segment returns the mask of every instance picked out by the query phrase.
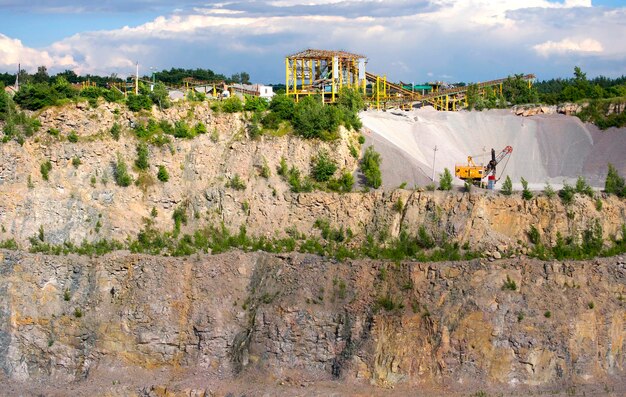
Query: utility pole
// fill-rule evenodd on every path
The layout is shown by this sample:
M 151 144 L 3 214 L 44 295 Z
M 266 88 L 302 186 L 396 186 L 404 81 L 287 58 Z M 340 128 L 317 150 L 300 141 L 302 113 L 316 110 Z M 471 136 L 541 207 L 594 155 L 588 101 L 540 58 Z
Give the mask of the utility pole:
M 434 183 L 435 171 L 435 165 L 436 153 L 438 150 L 437 146 L 435 144 L 434 150 L 433 148 L 434 153 L 433 158 L 432 175 L 432 180 Z
M 139 79 L 138 72 L 138 60 L 136 63 L 136 68 L 135 85 L 135 95 L 138 95 L 138 77 Z
M 14 87 L 16 92 L 19 91 L 19 77 L 21 70 L 21 64 L 18 63 L 18 71 L 16 76 L 15 87 Z

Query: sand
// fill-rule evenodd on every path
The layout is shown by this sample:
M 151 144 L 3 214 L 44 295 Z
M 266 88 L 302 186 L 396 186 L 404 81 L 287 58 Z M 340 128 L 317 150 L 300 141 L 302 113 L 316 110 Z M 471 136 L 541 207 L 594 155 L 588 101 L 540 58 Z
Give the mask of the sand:
M 584 176 L 592 186 L 603 187 L 608 163 L 613 163 L 622 175 L 626 175 L 626 128 L 599 131 L 595 126 L 581 122 L 578 118 L 564 115 L 542 115 L 527 117 L 517 116 L 509 110 L 494 110 L 479 112 L 440 112 L 430 108 L 407 111 L 368 111 L 360 113 L 366 139 L 365 147 L 373 145 L 383 158 L 382 168 L 384 187 L 391 188 L 406 182 L 408 187 L 427 184 L 431 181 L 433 160 L 433 148 L 437 147 L 435 163 L 435 182 L 446 167 L 454 172 L 454 164 L 467 164 L 467 155 L 472 155 L 476 164 L 485 164 L 489 161 L 491 147 L 498 153 L 508 144 L 514 148 L 508 161 L 504 160 L 497 168 L 497 178 L 501 178 L 500 185 L 508 174 L 518 188 L 521 176 L 529 181 L 531 188 L 542 189 L 547 181 L 555 187 L 561 187 L 564 182 L 574 183 L 579 176 Z M 462 185 L 462 181 L 455 178 L 455 184 Z

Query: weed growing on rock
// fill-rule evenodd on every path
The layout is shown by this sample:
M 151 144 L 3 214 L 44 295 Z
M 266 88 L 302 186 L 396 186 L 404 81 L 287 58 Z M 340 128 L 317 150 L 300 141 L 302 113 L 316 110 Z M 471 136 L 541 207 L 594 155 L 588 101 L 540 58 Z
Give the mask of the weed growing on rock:
M 40 167 L 40 171 L 43 180 L 48 181 L 49 179 L 49 172 L 51 171 L 52 167 L 50 160 L 46 160 L 45 162 L 41 163 Z
M 603 207 L 603 203 L 601 199 L 600 198 L 596 198 L 595 203 L 595 207 L 598 212 L 600 212 L 601 211 Z
M 544 313 L 544 317 L 549 319 L 552 316 L 551 311 L 547 311 Z
M 593 301 L 589 301 L 587 305 L 587 306 L 590 310 L 594 309 L 595 305 Z
M 507 277 L 502 287 L 500 288 L 503 290 L 515 291 L 517 290 L 517 286 L 515 281 L 513 280 L 507 275 Z
M 605 180 L 605 192 L 610 194 L 614 194 L 620 197 L 626 197 L 626 184 L 623 177 L 621 177 L 614 166 L 609 162 L 607 176 Z
M 33 189 L 34 187 L 34 183 L 33 183 L 31 175 L 29 174 L 27 178 L 27 186 L 29 189 Z
M 75 167 L 73 168 L 78 168 L 82 163 L 79 157 L 78 156 L 74 156 L 72 159 L 72 165 Z
M 237 190 L 244 190 L 246 189 L 246 185 L 239 175 L 240 174 L 236 174 L 227 182 L 226 187 L 228 187 Z
M 75 308 L 74 312 L 74 316 L 77 318 L 81 318 L 83 315 L 82 310 L 79 308 Z
M 539 244 L 541 240 L 539 231 L 538 230 L 534 225 L 531 225 L 528 235 L 530 242 L 536 245 L 537 244 Z
M 575 188 L 576 192 L 577 193 L 581 194 L 586 195 L 591 198 L 593 198 L 593 193 L 594 195 L 593 189 L 589 186 L 584 177 L 580 176 L 579 176 L 576 182 Z
M 79 138 L 78 137 L 77 132 L 73 130 L 68 134 L 67 138 L 69 142 L 73 143 L 77 143 Z
M 259 173 L 261 177 L 267 179 L 271 176 L 271 172 L 266 160 L 264 157 L 263 162 L 263 164 L 261 165 Z
M 398 213 L 402 213 L 404 206 L 404 204 L 401 198 L 398 198 L 396 202 L 395 202 L 393 206 L 393 210 Z
M 69 301 L 71 297 L 70 294 L 70 292 L 68 288 L 67 287 L 64 291 L 64 296 L 63 294 L 64 301 Z

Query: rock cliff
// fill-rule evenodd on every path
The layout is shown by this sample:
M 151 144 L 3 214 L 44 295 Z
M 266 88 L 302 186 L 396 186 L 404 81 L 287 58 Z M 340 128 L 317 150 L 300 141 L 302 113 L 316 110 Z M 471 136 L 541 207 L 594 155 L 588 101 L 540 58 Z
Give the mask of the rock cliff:
M 277 394 L 292 395 L 295 390 L 323 393 L 325 382 L 341 381 L 335 388 L 352 386 L 396 389 L 399 395 L 408 390 L 503 391 L 507 394 L 540 391 L 564 392 L 577 387 L 582 391 L 600 385 L 608 391 L 623 392 L 626 360 L 626 262 L 621 257 L 587 262 L 543 262 L 520 258 L 489 262 L 479 261 L 430 264 L 407 262 L 348 261 L 342 263 L 302 254 L 231 253 L 178 259 L 133 255 L 121 252 L 96 258 L 43 256 L 12 251 L 0 252 L 0 278 L 1 338 L 0 365 L 9 383 L 16 389 L 35 391 L 42 386 L 106 395 L 167 395 L 164 390 L 220 396 L 243 388 L 231 382 L 251 376 L 258 384 L 255 395 L 265 388 Z

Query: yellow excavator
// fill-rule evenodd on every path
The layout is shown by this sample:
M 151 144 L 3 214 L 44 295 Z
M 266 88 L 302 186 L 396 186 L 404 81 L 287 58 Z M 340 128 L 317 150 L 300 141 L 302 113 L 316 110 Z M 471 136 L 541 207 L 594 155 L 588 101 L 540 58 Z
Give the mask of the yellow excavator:
M 488 182 L 487 189 L 493 189 L 496 182 L 496 166 L 504 159 L 511 154 L 513 150 L 512 146 L 506 146 L 497 156 L 493 147 L 491 150 L 491 159 L 487 165 L 476 165 L 473 160 L 472 156 L 468 156 L 468 160 L 467 165 L 455 165 L 455 176 L 465 181 L 469 181 L 476 185 L 480 185 L 482 180 L 486 177 L 488 177 Z

